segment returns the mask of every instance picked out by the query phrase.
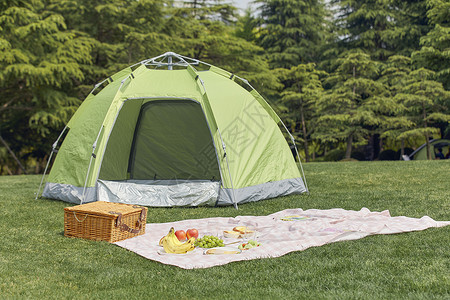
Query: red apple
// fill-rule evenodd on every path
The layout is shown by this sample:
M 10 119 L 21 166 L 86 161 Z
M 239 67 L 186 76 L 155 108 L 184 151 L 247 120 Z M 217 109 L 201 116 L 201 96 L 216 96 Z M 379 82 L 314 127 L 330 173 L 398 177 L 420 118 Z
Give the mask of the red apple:
M 198 237 L 198 230 L 196 229 L 188 229 L 186 233 L 187 238 L 190 239 L 192 237 L 194 237 L 196 240 Z
M 179 241 L 183 241 L 186 240 L 186 232 L 183 230 L 177 230 L 175 233 L 175 234 Z

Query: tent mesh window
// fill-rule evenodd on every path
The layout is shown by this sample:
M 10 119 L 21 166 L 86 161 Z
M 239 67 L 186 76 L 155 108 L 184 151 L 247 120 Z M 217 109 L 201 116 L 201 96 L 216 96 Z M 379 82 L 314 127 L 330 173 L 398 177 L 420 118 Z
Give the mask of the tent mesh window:
M 217 162 L 214 145 L 202 109 L 198 103 L 191 101 L 154 101 L 143 104 L 136 127 L 129 163 L 130 179 L 165 179 L 170 180 L 183 179 L 190 180 L 203 179 L 220 180 L 219 168 Z

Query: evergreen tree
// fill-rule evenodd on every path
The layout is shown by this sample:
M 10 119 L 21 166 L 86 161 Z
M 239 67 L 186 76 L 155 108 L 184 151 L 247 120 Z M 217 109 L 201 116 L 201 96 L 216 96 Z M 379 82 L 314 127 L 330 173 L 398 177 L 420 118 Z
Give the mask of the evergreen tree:
M 272 95 L 276 99 L 281 96 L 280 107 L 286 112 L 284 116 L 290 125 L 293 134 L 302 141 L 305 149 L 306 161 L 310 159 L 308 142 L 311 133 L 308 129 L 309 117 L 313 115 L 311 109 L 321 89 L 320 82 L 317 78 L 318 74 L 313 64 L 307 63 L 320 61 L 320 50 L 327 37 L 327 12 L 323 1 L 319 0 L 302 1 L 284 0 L 262 0 L 256 2 L 260 4 L 259 10 L 259 29 L 256 34 L 256 42 L 264 48 L 271 68 L 277 68 L 284 87 L 284 92 L 279 95 Z M 301 130 L 301 134 L 297 134 L 297 130 Z
M 396 14 L 394 33 L 391 37 L 393 47 L 395 55 L 399 55 L 410 56 L 412 52 L 420 49 L 420 38 L 428 33 L 431 28 L 427 15 L 427 8 L 426 1 L 422 0 L 397 0 L 392 2 L 392 11 Z
M 420 68 L 411 72 L 411 76 L 406 83 L 402 91 L 395 96 L 396 100 L 404 104 L 408 110 L 408 116 L 415 126 L 413 128 L 402 133 L 399 137 L 404 138 L 419 136 L 424 136 L 426 143 L 428 159 L 431 159 L 431 152 L 429 140 L 432 135 L 440 135 L 439 129 L 436 125 L 436 122 L 443 122 L 447 124 L 450 122 L 450 114 L 447 112 L 450 105 L 450 92 L 445 90 L 440 82 L 434 81 L 435 72 L 424 68 Z
M 285 88 L 281 94 L 281 105 L 279 106 L 284 112 L 282 116 L 294 137 L 300 138 L 303 143 L 305 154 L 306 163 L 310 161 L 309 143 L 310 136 L 313 131 L 314 126 L 311 126 L 317 117 L 314 113 L 316 103 L 322 95 L 322 90 L 321 77 L 325 77 L 326 73 L 315 69 L 315 64 L 310 63 L 308 64 L 303 64 L 286 69 L 278 69 L 279 77 Z M 302 131 L 297 132 L 298 129 Z
M 402 53 L 408 55 L 418 47 L 418 38 L 428 30 L 423 1 L 413 0 L 399 1 L 395 0 L 379 1 L 365 0 L 361 1 L 351 0 L 337 0 L 331 2 L 336 9 L 336 31 L 339 37 L 336 43 L 331 43 L 332 49 L 327 51 L 326 56 L 328 60 L 321 64 L 325 68 L 333 73 L 333 57 L 338 53 L 346 52 L 350 49 L 361 49 L 370 54 L 372 59 L 383 64 L 391 55 Z M 392 107 L 396 111 L 392 114 L 382 110 L 377 112 L 379 120 L 379 126 L 374 126 L 370 131 L 373 135 L 369 140 L 375 140 L 380 133 L 382 138 L 390 136 L 398 127 L 407 124 L 406 120 L 398 115 L 401 110 L 401 105 L 383 96 L 380 107 Z M 376 147 L 371 141 L 368 150 L 376 155 Z M 386 82 L 381 81 L 377 83 L 385 86 Z
M 386 61 L 389 56 L 402 53 L 408 55 L 419 46 L 417 43 L 421 35 L 427 32 L 426 18 L 423 1 L 415 0 L 408 0 L 404 1 L 394 0 L 379 1 L 367 0 L 335 0 L 331 3 L 337 8 L 336 15 L 336 22 L 339 29 L 338 33 L 341 37 L 336 46 L 343 51 L 356 48 L 362 49 L 371 54 L 373 60 Z
M 420 43 L 421 41 L 422 48 L 413 54 L 413 59 L 418 65 L 435 71 L 439 81 L 443 83 L 446 89 L 450 91 L 450 2 L 441 0 L 426 0 L 429 9 L 427 15 L 433 28 L 427 35 L 422 37 Z
M 210 19 L 218 20 L 226 24 L 234 23 L 236 17 L 236 13 L 237 9 L 232 4 L 227 3 L 223 0 L 191 0 L 187 1 L 183 1 L 185 7 L 189 8 L 189 10 L 185 10 L 192 16 L 196 19 L 203 20 Z
M 252 12 L 251 10 L 247 10 L 244 16 L 239 17 L 236 26 L 236 36 L 250 42 L 252 42 L 256 41 L 257 37 L 257 31 L 258 20 L 252 16 Z
M 83 71 L 87 78 L 84 83 L 89 85 L 84 94 L 91 89 L 94 84 L 127 66 L 143 59 L 157 55 L 164 49 L 169 47 L 169 37 L 164 31 L 165 17 L 165 1 L 149 0 L 102 0 L 98 1 L 84 0 L 50 0 L 49 8 L 59 13 L 64 17 L 68 28 L 84 34 L 95 40 L 94 46 L 90 54 L 93 60 L 91 65 L 83 67 Z
M 398 55 L 394 55 L 389 57 L 386 63 L 382 68 L 381 77 L 379 81 L 388 87 L 391 96 L 390 100 L 394 102 L 396 110 L 391 112 L 390 118 L 385 122 L 381 123 L 380 130 L 382 132 L 381 137 L 390 139 L 394 141 L 400 141 L 401 145 L 401 151 L 400 155 L 404 155 L 405 143 L 406 140 L 403 133 L 413 128 L 415 124 L 410 119 L 406 114 L 408 109 L 401 103 L 397 101 L 396 95 L 402 93 L 405 87 L 411 79 L 411 58 L 409 57 Z
M 337 65 L 336 71 L 327 78 L 325 85 L 331 88 L 327 91 L 326 95 L 319 100 L 317 105 L 319 112 L 318 125 L 314 137 L 324 142 L 333 142 L 346 141 L 346 158 L 350 158 L 353 144 L 365 144 L 366 137 L 377 128 L 384 121 L 385 115 L 396 107 L 389 99 L 389 95 L 388 91 L 384 85 L 376 80 L 378 75 L 378 65 L 375 61 L 371 60 L 369 55 L 358 50 L 346 52 L 336 61 Z
M 256 2 L 261 4 L 260 9 L 260 30 L 259 43 L 265 50 L 268 54 L 270 65 L 273 68 L 289 68 L 297 65 L 301 63 L 318 62 L 320 55 L 320 49 L 326 36 L 326 27 L 325 22 L 326 12 L 323 2 L 320 0 L 298 1 L 294 0 L 261 0 Z
M 221 12 L 220 18 L 211 12 L 221 11 L 214 7 L 210 1 L 206 1 L 208 4 L 207 9 L 198 6 L 201 1 L 197 1 L 197 6 L 189 5 L 179 8 L 175 7 L 170 10 L 170 17 L 167 21 L 165 26 L 169 32 L 168 33 L 172 38 L 172 47 L 173 51 L 213 64 L 236 74 L 246 79 L 259 91 L 266 96 L 273 95 L 275 90 L 279 87 L 278 80 L 274 73 L 269 71 L 269 67 L 267 61 L 263 55 L 263 49 L 239 36 L 239 32 L 235 27 L 230 25 L 233 18 L 238 18 L 234 15 L 235 10 L 227 9 Z M 223 7 L 219 0 L 218 8 Z M 231 12 L 233 15 L 226 15 Z M 228 20 L 226 23 L 222 20 Z
M 65 29 L 66 25 L 62 16 L 47 9 L 45 1 L 38 0 L 28 1 L 14 0 L 0 6 L 0 130 L 6 142 L 13 144 L 16 140 L 18 149 L 27 149 L 32 152 L 32 146 L 40 147 L 41 138 L 58 129 L 67 121 L 80 103 L 76 96 L 75 88 L 84 78 L 81 65 L 90 64 L 90 53 L 94 41 L 82 33 Z

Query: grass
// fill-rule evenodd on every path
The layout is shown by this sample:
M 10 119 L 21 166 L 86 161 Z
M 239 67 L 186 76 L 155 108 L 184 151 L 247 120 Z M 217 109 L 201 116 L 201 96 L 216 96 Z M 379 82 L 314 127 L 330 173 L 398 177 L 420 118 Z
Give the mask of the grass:
M 450 299 L 450 226 L 403 234 L 372 236 L 360 240 L 336 243 L 292 253 L 278 258 L 236 262 L 208 269 L 186 270 L 150 261 L 124 249 L 107 243 L 68 238 L 63 237 L 63 208 L 70 205 L 64 202 L 42 199 L 35 201 L 33 195 L 39 183 L 40 176 L 9 176 L 0 178 L 0 298 L 91 299 L 183 299 L 240 298 L 260 299 L 368 299 Z M 337 207 L 356 210 L 366 207 L 373 211 L 390 210 L 392 216 L 405 215 L 411 217 L 429 216 L 436 220 L 450 220 L 450 184 L 448 180 L 450 161 L 311 163 L 304 165 L 311 194 L 291 196 L 241 205 L 238 211 L 231 207 L 213 208 L 149 208 L 148 222 L 164 222 L 203 217 L 249 215 L 265 215 L 289 208 L 314 208 L 325 209 Z

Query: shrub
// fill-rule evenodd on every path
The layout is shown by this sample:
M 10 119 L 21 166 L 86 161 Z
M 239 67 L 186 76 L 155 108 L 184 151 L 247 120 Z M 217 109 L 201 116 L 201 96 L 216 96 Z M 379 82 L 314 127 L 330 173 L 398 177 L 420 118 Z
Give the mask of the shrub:
M 357 152 L 353 152 L 352 151 L 351 158 L 355 159 L 359 161 L 363 161 L 366 160 L 365 157 L 364 153 L 359 151 L 355 151 Z
M 384 161 L 395 160 L 399 160 L 399 153 L 393 150 L 385 150 L 381 152 L 380 152 L 379 156 L 379 160 Z
M 345 155 L 345 151 L 340 149 L 334 149 L 330 151 L 325 155 L 323 160 L 326 161 L 339 161 L 343 159 Z
M 316 162 L 324 162 L 325 161 L 323 156 L 319 156 L 321 157 L 317 157 L 313 160 L 311 161 Z

